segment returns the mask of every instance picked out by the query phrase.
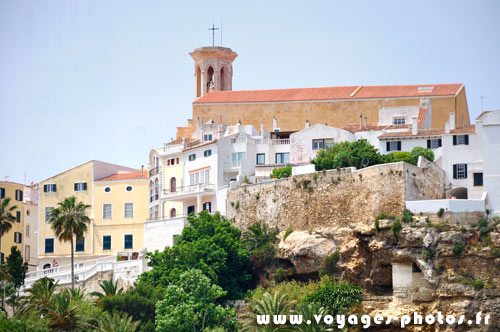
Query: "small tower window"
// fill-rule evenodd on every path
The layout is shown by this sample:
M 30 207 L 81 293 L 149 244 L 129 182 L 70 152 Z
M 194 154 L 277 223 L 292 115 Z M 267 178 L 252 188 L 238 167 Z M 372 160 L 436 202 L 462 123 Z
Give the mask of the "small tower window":
M 214 71 L 213 67 L 210 66 L 207 71 L 207 93 L 208 93 L 215 90 L 214 77 Z
M 220 91 L 224 91 L 226 90 L 225 81 L 226 70 L 225 67 L 222 67 L 220 73 Z

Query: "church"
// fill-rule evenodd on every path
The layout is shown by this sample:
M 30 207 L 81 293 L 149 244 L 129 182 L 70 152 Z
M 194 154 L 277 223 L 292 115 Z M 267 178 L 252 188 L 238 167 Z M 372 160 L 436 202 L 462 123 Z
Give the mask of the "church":
M 380 123 L 379 115 L 381 110 L 387 110 L 394 115 L 392 123 L 396 125 L 407 124 L 404 119 L 408 109 L 418 107 L 423 101 L 432 103 L 432 122 L 429 127 L 443 129 L 452 112 L 455 116 L 456 126 L 465 126 L 470 124 L 469 114 L 464 84 L 459 83 L 447 84 L 398 85 L 378 86 L 350 86 L 236 91 L 232 91 L 233 62 L 239 55 L 229 48 L 213 46 L 197 48 L 190 55 L 194 61 L 194 84 L 195 98 L 193 102 L 192 119 L 188 120 L 187 127 L 177 127 L 177 138 L 189 138 L 196 128 L 197 122 L 204 123 L 209 121 L 231 125 L 238 123 L 272 131 L 291 132 L 301 130 L 306 121 L 312 125 L 320 123 L 339 128 L 363 122 L 370 124 Z

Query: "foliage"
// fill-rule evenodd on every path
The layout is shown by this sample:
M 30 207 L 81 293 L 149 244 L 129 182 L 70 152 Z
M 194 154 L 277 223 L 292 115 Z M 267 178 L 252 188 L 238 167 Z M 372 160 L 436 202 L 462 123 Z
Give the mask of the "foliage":
M 9 319 L 4 313 L 0 312 L 0 331 L 17 332 L 49 332 L 48 329 L 38 327 L 31 325 L 29 321 L 24 317 L 21 319 L 14 317 Z M 40 320 L 39 318 L 38 316 L 38 320 Z
M 268 224 L 261 222 L 257 222 L 249 227 L 248 226 L 248 231 L 243 234 L 242 241 L 244 248 L 248 250 L 250 254 L 250 261 L 255 269 L 259 269 L 266 265 L 270 264 L 275 257 L 276 251 L 274 244 L 276 242 L 279 231 L 277 228 L 269 228 Z
M 484 281 L 478 278 L 470 278 L 472 279 L 467 279 L 462 282 L 465 284 L 467 284 L 472 286 L 474 290 L 479 291 L 483 289 L 485 285 Z
M 282 239 L 283 239 L 283 242 L 293 231 L 293 230 L 290 226 L 285 232 L 285 233 Z
M 17 206 L 16 205 L 10 206 L 10 197 L 7 197 L 3 199 L 0 199 L 0 238 L 5 234 L 11 229 L 14 222 L 15 222 L 16 218 L 13 214 L 17 208 Z
M 458 243 L 455 243 L 453 251 L 456 257 L 457 256 L 461 256 L 462 253 L 464 249 L 464 243 L 460 242 L 456 242 Z
M 193 269 L 183 273 L 180 277 L 179 281 L 174 285 L 169 285 L 166 289 L 165 294 L 165 298 L 157 303 L 156 308 L 156 312 L 157 332 L 166 332 L 175 331 L 179 332 L 202 331 L 207 327 L 222 326 L 228 331 L 236 331 L 237 324 L 235 312 L 229 308 L 225 308 L 220 305 L 215 304 L 216 300 L 225 296 L 226 292 L 220 287 L 212 283 L 208 277 L 203 274 L 200 270 Z
M 20 313 L 23 314 L 30 312 L 38 312 L 41 314 L 45 314 L 48 306 L 53 300 L 57 284 L 53 279 L 45 277 L 37 280 L 32 286 L 32 287 L 26 290 L 26 294 L 22 300 L 21 303 Z
M 122 293 L 123 289 L 122 288 L 118 288 L 117 282 L 118 281 L 114 282 L 111 280 L 104 280 L 103 282 L 99 284 L 100 288 L 101 288 L 102 292 L 93 292 L 90 294 L 98 299 L 101 299 L 106 296 L 107 297 L 111 297 L 117 294 L 118 294 Z
M 444 209 L 442 208 L 440 208 L 437 213 L 437 215 L 440 219 L 444 213 Z
M 401 220 L 405 223 L 409 223 L 413 221 L 413 216 L 414 214 L 409 210 L 404 208 Z
M 435 256 L 435 252 L 430 249 L 426 249 L 428 248 L 424 249 L 423 253 L 422 254 L 425 260 L 432 260 Z
M 388 158 L 391 158 L 391 162 L 399 162 L 401 161 L 413 164 L 410 152 L 400 151 L 396 151 L 398 152 L 393 152 L 388 155 Z
M 402 230 L 402 226 L 399 217 L 396 217 L 391 225 L 391 229 L 394 236 L 397 241 L 399 238 L 400 231 Z
M 271 173 L 271 178 L 275 178 L 278 179 L 290 177 L 292 173 L 292 166 L 290 165 L 287 166 L 273 169 Z
M 84 317 L 82 316 L 78 305 L 72 301 L 70 293 L 64 291 L 55 295 L 54 296 L 54 300 L 50 302 L 47 307 L 45 318 L 47 321 L 49 329 L 50 328 L 55 332 L 75 331 L 83 328 L 87 326 Z
M 281 267 L 280 267 L 276 269 L 274 277 L 274 281 L 277 283 L 279 283 L 285 281 L 287 278 L 287 274 L 285 270 Z
M 318 303 L 322 306 L 328 309 L 328 313 L 332 315 L 343 314 L 350 312 L 353 308 L 358 306 L 361 304 L 362 296 L 362 290 L 360 287 L 350 284 L 342 282 L 337 282 L 332 279 L 327 284 L 314 293 L 308 296 L 304 299 L 304 303 Z
M 492 251 L 492 256 L 493 258 L 497 258 L 500 257 L 500 249 L 495 247 Z
M 74 236 L 77 242 L 82 241 L 90 220 L 85 211 L 92 206 L 77 201 L 75 196 L 71 196 L 58 203 L 57 207 L 51 210 L 49 217 L 49 222 L 51 223 L 51 227 L 59 240 L 65 242 L 69 241 L 71 245 L 71 274 L 72 288 L 74 288 Z
M 318 316 L 323 317 L 328 314 L 327 310 L 322 306 L 318 303 L 302 303 L 297 306 L 297 309 L 291 314 L 301 315 L 302 319 L 302 322 L 310 321 L 310 324 L 304 323 L 297 325 L 293 326 L 293 331 L 300 332 L 321 332 L 334 331 L 334 329 L 329 325 L 325 323 L 323 319 L 318 323 L 314 315 Z
M 328 285 L 330 282 L 330 277 L 324 276 L 318 281 L 311 281 L 306 283 L 300 282 L 294 280 L 290 281 L 285 281 L 281 283 L 274 285 L 268 289 L 263 288 L 262 286 L 258 286 L 252 293 L 251 297 L 247 298 L 250 302 L 250 303 L 254 303 L 258 301 L 262 300 L 265 293 L 269 293 L 273 295 L 277 293 L 286 294 L 288 299 L 289 300 L 294 303 L 299 303 L 303 301 L 307 296 L 317 291 L 322 287 Z
M 149 283 L 155 286 L 165 287 L 178 281 L 182 273 L 192 268 L 199 269 L 213 281 L 223 288 L 227 293 L 227 299 L 242 298 L 252 284 L 251 269 L 249 265 L 249 252 L 244 248 L 240 239 L 241 231 L 235 227 L 231 226 L 229 221 L 224 219 L 218 214 L 210 215 L 207 211 L 203 211 L 197 216 L 192 215 L 188 217 L 188 225 L 183 230 L 177 241 L 172 247 L 168 247 L 162 252 L 148 253 L 147 255 L 150 260 L 148 265 L 153 269 L 142 274 L 140 278 L 141 282 Z
M 157 302 L 163 299 L 163 294 L 161 290 L 152 286 L 153 285 L 141 282 L 136 284 L 127 290 L 127 291 L 119 293 L 111 297 L 105 297 L 101 299 L 102 306 L 103 310 L 112 313 L 124 313 L 132 317 L 132 320 L 140 322 L 137 331 L 140 332 L 154 332 L 155 328 L 154 324 L 155 320 L 155 306 Z
M 243 182 L 245 184 L 249 184 L 250 182 L 249 178 L 246 176 L 245 175 Z
M 379 233 L 381 231 L 379 223 L 379 220 L 376 219 L 374 222 L 374 226 L 377 233 Z
M 329 276 L 334 276 L 334 275 L 337 270 L 337 264 L 340 259 L 340 254 L 339 250 L 336 250 L 335 252 L 328 256 L 324 259 L 322 268 L 320 271 L 321 274 L 325 274 Z
M 361 162 L 365 157 L 368 162 L 368 166 L 370 166 L 386 162 L 387 158 L 379 153 L 378 150 L 364 139 L 353 142 L 343 142 L 334 144 L 332 147 L 318 151 L 316 156 L 311 162 L 314 164 L 317 171 L 325 169 L 334 169 L 338 167 L 351 167 L 362 168 Z
M 417 165 L 419 156 L 423 156 L 423 157 L 431 162 L 435 161 L 434 160 L 434 154 L 432 150 L 428 148 L 420 147 L 414 147 L 411 151 L 410 156 L 411 154 L 411 162 L 412 164 Z
M 132 322 L 132 318 L 126 315 L 127 314 L 122 315 L 115 313 L 113 314 L 105 313 L 99 323 L 99 332 L 135 332 L 139 323 L 140 322 Z
M 275 332 L 284 331 L 290 331 L 286 328 L 290 325 L 275 325 L 272 318 L 269 323 L 263 327 L 257 324 L 256 317 L 258 315 L 269 315 L 271 318 L 275 315 L 288 315 L 292 308 L 292 302 L 289 301 L 287 295 L 280 292 L 275 292 L 273 296 L 267 292 L 263 294 L 261 299 L 257 300 L 250 304 L 250 308 L 251 314 L 247 317 L 248 321 L 243 331 Z
M 6 258 L 7 262 L 8 272 L 11 277 L 11 281 L 15 288 L 17 289 L 24 284 L 26 273 L 28 269 L 28 263 L 23 261 L 22 253 L 18 250 L 16 246 L 12 246 L 10 255 Z

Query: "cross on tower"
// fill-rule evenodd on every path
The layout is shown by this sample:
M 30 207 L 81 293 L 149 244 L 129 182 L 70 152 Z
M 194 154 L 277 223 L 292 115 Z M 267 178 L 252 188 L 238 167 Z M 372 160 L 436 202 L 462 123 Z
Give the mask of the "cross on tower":
M 211 29 L 210 27 L 208 30 L 212 30 L 213 38 L 213 46 L 215 46 L 214 42 L 215 34 L 215 30 L 219 30 L 219 28 L 215 28 L 215 27 L 214 23 Z

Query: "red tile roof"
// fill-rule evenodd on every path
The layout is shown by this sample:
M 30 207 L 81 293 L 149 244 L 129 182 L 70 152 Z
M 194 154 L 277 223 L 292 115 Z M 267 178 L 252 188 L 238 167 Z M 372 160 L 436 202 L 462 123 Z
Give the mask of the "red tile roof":
M 362 128 L 359 124 L 350 124 L 340 128 L 342 129 L 352 133 L 368 131 L 373 131 L 395 129 L 403 129 L 408 128 L 411 126 L 407 124 L 403 125 L 375 125 L 369 124 L 365 127 L 364 123 Z
M 149 179 L 148 178 L 148 172 L 146 171 L 139 172 L 141 171 L 137 172 L 117 173 L 97 180 L 95 181 L 108 181 L 127 180 Z
M 446 134 L 444 129 L 419 129 L 417 135 L 412 135 L 412 131 L 403 132 L 399 132 L 387 133 L 378 137 L 379 138 L 386 138 L 409 137 L 413 137 L 434 136 L 438 136 Z M 471 134 L 475 133 L 475 128 L 474 124 L 469 126 L 457 127 L 456 129 L 450 130 L 450 134 Z
M 193 104 L 214 103 L 241 103 L 264 102 L 303 101 L 319 100 L 362 99 L 375 99 L 405 97 L 424 97 L 456 95 L 464 85 L 460 83 L 455 84 L 446 84 L 404 85 L 380 86 L 356 86 L 334 87 L 306 88 L 270 90 L 225 91 L 217 91 L 209 93 L 193 102 Z
M 418 120 L 418 127 L 422 127 L 425 119 L 428 108 L 426 107 L 422 107 L 419 109 Z

